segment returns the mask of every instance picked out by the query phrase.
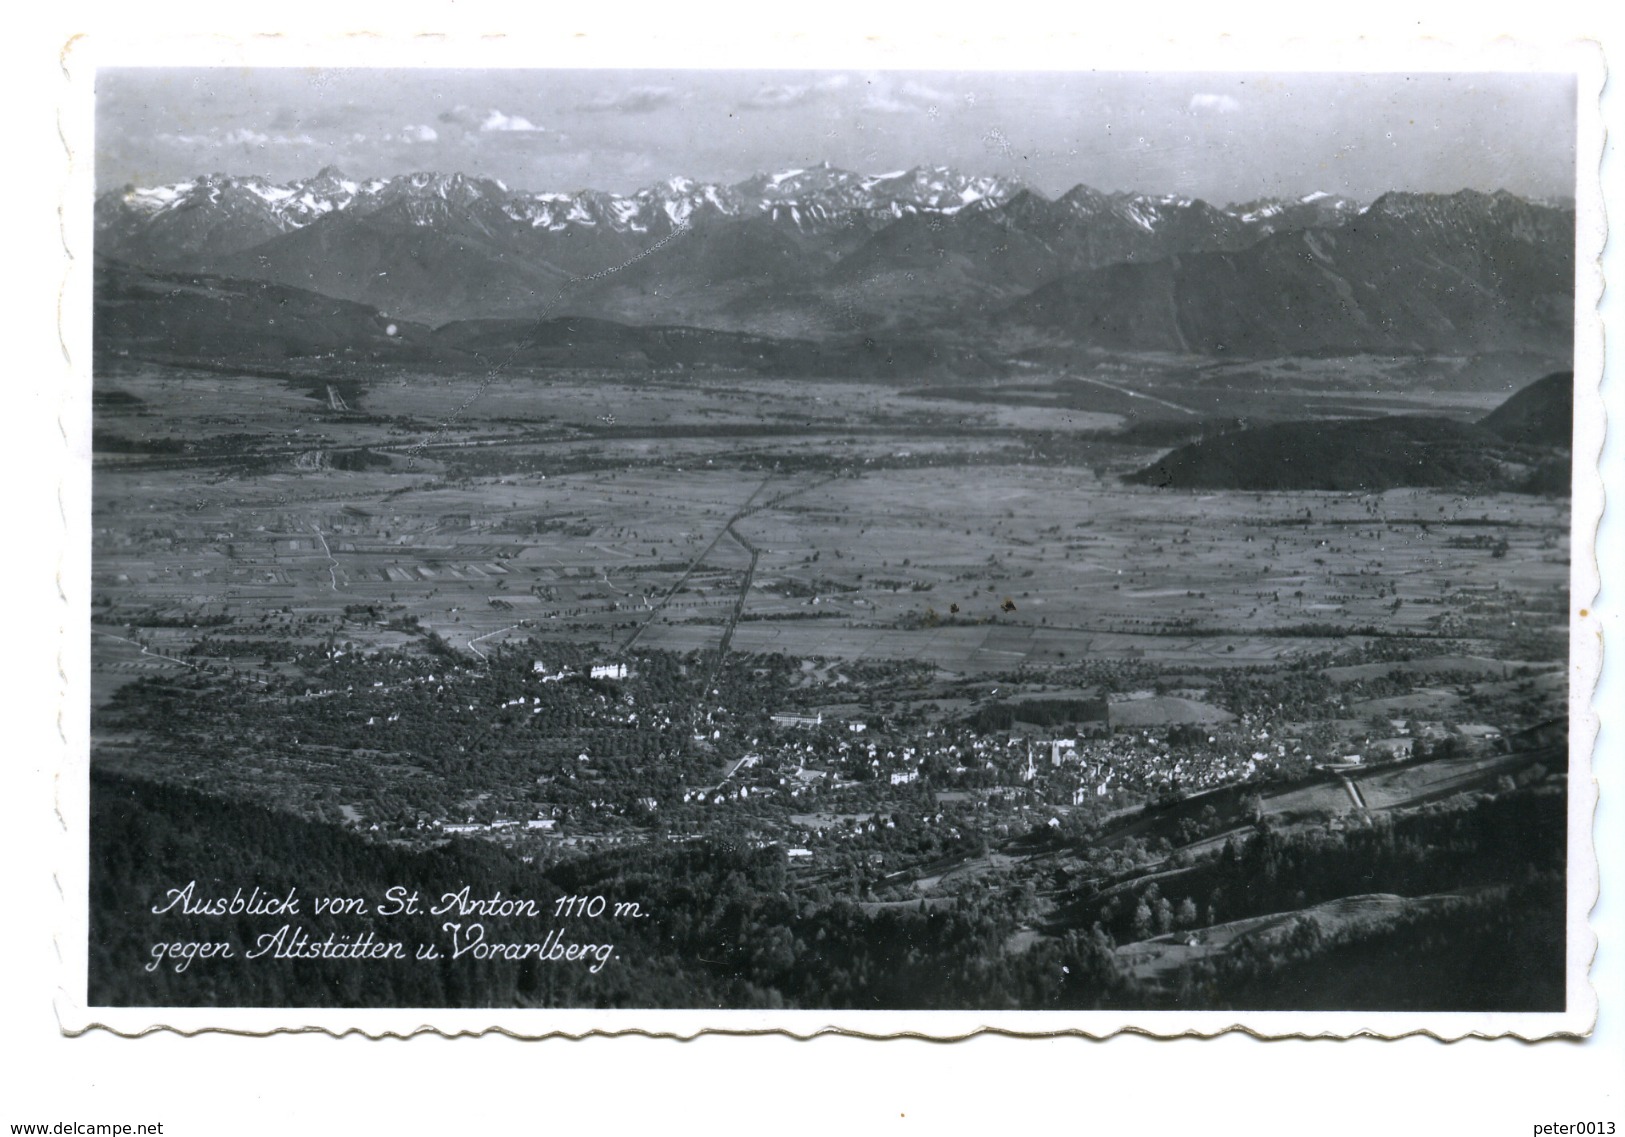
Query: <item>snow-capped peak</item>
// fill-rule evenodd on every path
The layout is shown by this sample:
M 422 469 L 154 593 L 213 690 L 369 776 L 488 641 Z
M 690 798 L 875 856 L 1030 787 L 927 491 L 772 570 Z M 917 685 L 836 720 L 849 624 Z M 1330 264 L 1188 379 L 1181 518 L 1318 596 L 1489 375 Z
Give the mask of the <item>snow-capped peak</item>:
M 997 176 L 967 175 L 944 166 L 922 166 L 863 176 L 825 162 L 754 176 L 731 186 L 677 175 L 629 194 L 514 190 L 499 180 L 466 174 L 423 171 L 357 181 L 332 165 L 305 179 L 276 184 L 262 178 L 202 177 L 169 185 L 122 190 L 100 207 L 109 224 L 114 210 L 133 223 L 180 208 L 227 209 L 256 218 L 256 233 L 294 230 L 336 212 L 376 213 L 417 226 L 432 226 L 472 210 L 481 227 L 506 222 L 534 230 L 560 231 L 576 227 L 625 232 L 662 231 L 709 216 L 758 216 L 807 231 L 849 226 L 855 218 L 870 228 L 915 213 L 944 215 L 1002 205 L 1024 188 L 1014 180 Z
M 185 198 L 196 186 L 197 182 L 190 181 L 144 188 L 132 188 L 123 195 L 123 199 L 131 208 L 145 212 L 157 212 L 168 207 Z

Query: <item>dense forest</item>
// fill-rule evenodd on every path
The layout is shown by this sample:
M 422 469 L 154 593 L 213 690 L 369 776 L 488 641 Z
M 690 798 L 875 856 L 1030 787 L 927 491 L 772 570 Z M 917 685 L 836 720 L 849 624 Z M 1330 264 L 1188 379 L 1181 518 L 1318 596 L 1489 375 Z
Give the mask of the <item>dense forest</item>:
M 1286 939 L 1248 942 L 1185 969 L 1176 984 L 1138 979 L 1118 948 L 1119 939 L 1154 934 L 1168 899 L 1143 888 L 1107 914 L 1098 897 L 1078 903 L 1096 918 L 1023 942 L 1015 933 L 1031 915 L 1031 883 L 966 891 L 947 904 L 863 904 L 793 880 L 782 849 L 704 840 L 604 851 L 543 867 L 483 841 L 412 850 L 322 823 L 99 769 L 92 774 L 89 1001 L 92 1005 L 968 1008 L 1225 1007 L 1333 1006 L 1351 1009 L 1560 1009 L 1563 997 L 1563 800 L 1560 779 L 1424 810 L 1364 830 L 1276 832 L 1267 825 L 1191 867 L 1189 884 L 1207 898 L 1207 922 L 1302 908 L 1327 898 L 1381 891 L 1436 898 L 1395 920 L 1326 932 L 1302 915 Z M 446 922 L 484 925 L 485 943 L 607 944 L 603 958 L 451 958 Z M 284 924 L 313 941 L 403 943 L 399 959 L 246 957 Z M 297 914 L 210 915 L 152 911 L 195 880 L 194 898 L 298 894 Z M 429 907 L 466 888 L 470 899 L 534 900 L 535 914 L 430 914 Z M 231 956 L 154 958 L 154 944 L 231 943 Z M 366 911 L 316 913 L 316 897 L 363 898 Z M 420 912 L 388 914 L 391 888 L 422 894 Z M 561 898 L 600 896 L 607 905 L 597 917 L 571 904 Z M 418 944 L 437 944 L 440 959 L 415 959 Z M 641 915 L 614 914 L 631 902 Z

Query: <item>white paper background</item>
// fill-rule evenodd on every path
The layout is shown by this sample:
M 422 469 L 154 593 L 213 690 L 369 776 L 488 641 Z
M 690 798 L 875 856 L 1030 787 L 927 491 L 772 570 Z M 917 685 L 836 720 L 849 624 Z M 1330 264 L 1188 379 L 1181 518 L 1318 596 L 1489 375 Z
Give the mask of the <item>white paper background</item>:
M 20 5 L 7 13 L 5 79 L 13 144 L 0 165 L 6 240 L 4 330 L 13 350 L 4 373 L 7 639 L 0 661 L 7 725 L 0 757 L 0 827 L 5 851 L 0 907 L 0 1133 L 19 1121 L 164 1121 L 166 1134 L 480 1131 L 487 1127 L 618 1132 L 631 1129 L 865 1133 L 885 1127 L 997 1133 L 1035 1124 L 1114 1133 L 1530 1133 L 1535 1122 L 1601 1120 L 1625 1129 L 1625 994 L 1620 957 L 1625 945 L 1620 869 L 1625 867 L 1625 740 L 1625 671 L 1606 668 L 1596 702 L 1603 719 L 1595 765 L 1602 796 L 1595 825 L 1604 896 L 1592 920 L 1601 940 L 1593 979 L 1602 1003 L 1595 1036 L 1584 1043 L 1258 1042 L 1242 1037 L 1193 1042 L 980 1039 L 961 1044 L 736 1038 L 520 1043 L 505 1039 L 384 1041 L 319 1037 L 62 1038 L 50 1007 L 59 958 L 51 937 L 64 900 L 49 867 L 66 837 L 54 809 L 64 683 L 55 659 L 63 620 L 54 548 L 65 524 L 57 487 L 76 462 L 56 418 L 67 367 L 55 337 L 57 287 L 65 271 L 55 212 L 66 172 L 53 114 L 63 79 L 57 55 L 72 33 L 151 36 L 172 29 L 291 33 L 576 30 L 613 45 L 629 36 L 695 64 L 721 51 L 732 64 L 877 35 L 900 50 L 989 51 L 1016 50 L 1040 28 L 1128 46 L 1173 37 L 1192 54 L 1217 43 L 1222 58 L 1290 34 L 1404 36 L 1479 43 L 1494 32 L 1549 43 L 1588 34 L 1625 58 L 1620 18 L 1594 4 L 1482 5 L 1451 21 L 1403 5 L 1247 5 L 1245 15 L 1209 4 L 1121 3 L 1108 15 L 1001 3 L 924 5 L 905 14 L 862 5 L 654 5 L 290 4 L 238 8 L 190 3 Z M 1606 521 L 1597 547 L 1605 586 L 1596 606 L 1610 643 L 1625 641 L 1625 525 Z M 1604 197 L 1625 217 L 1625 173 L 1615 144 L 1605 161 Z M 1625 486 L 1625 454 L 1616 436 L 1604 450 L 1604 476 L 1618 495 Z M 1617 361 L 1624 328 L 1618 287 L 1604 298 Z M 1625 132 L 1625 99 L 1616 83 L 1605 92 L 1604 119 Z M 1605 382 L 1612 422 L 1625 424 L 1625 395 Z M 1625 282 L 1615 239 L 1612 278 Z

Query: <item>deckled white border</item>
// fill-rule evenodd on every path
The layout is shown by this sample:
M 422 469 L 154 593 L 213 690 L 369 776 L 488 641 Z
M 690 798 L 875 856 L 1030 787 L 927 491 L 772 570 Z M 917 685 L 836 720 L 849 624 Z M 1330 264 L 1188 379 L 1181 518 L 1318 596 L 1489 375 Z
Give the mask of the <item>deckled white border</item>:
M 1601 664 L 1601 624 L 1592 610 L 1600 582 L 1592 548 L 1604 501 L 1597 459 L 1603 440 L 1600 258 L 1605 231 L 1598 172 L 1603 140 L 1596 106 L 1604 75 L 1601 51 L 1589 43 L 1540 48 L 1502 38 L 1466 45 L 1438 41 L 1211 41 L 1143 46 L 1135 54 L 1076 35 L 853 39 L 827 32 L 765 38 L 743 56 L 674 49 L 677 36 L 467 38 L 386 36 L 368 33 L 304 39 L 283 36 L 99 41 L 92 32 L 65 47 L 60 123 L 71 159 L 62 207 L 64 243 L 70 257 L 61 292 L 60 329 L 67 366 L 60 389 L 60 424 L 71 459 L 59 491 L 64 530 L 58 581 L 65 609 L 58 663 L 68 695 L 57 718 L 64 744 L 56 772 L 57 808 L 66 835 L 54 861 L 63 904 L 55 941 L 62 961 L 54 1005 L 65 1033 L 102 1029 L 133 1035 L 156 1028 L 185 1032 L 356 1031 L 372 1036 L 498 1031 L 519 1037 L 635 1033 L 689 1037 L 702 1032 L 784 1032 L 802 1038 L 832 1031 L 875 1037 L 957 1038 L 983 1031 L 1101 1037 L 1124 1031 L 1168 1037 L 1239 1030 L 1265 1037 L 1431 1036 L 1436 1038 L 1581 1036 L 1592 1030 L 1598 1005 L 1587 974 L 1596 941 L 1587 918 L 1599 890 L 1591 827 L 1597 794 L 1590 760 L 1598 722 L 1590 701 Z M 93 1008 L 84 1007 L 89 638 L 88 633 L 90 482 L 89 339 L 94 73 L 97 66 L 423 66 L 672 68 L 674 56 L 689 66 L 1004 69 L 1569 71 L 1579 76 L 1575 481 L 1573 500 L 1568 1010 L 1560 1014 L 1406 1014 L 1339 1012 L 860 1012 L 424 1010 Z

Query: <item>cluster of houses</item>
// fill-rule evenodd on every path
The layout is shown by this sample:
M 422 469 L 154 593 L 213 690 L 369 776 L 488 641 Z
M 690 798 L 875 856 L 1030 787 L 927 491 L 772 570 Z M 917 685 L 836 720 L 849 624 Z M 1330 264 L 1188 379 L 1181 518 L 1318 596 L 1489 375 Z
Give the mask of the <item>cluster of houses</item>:
M 589 679 L 623 681 L 632 676 L 629 666 L 623 662 L 613 663 L 597 663 L 589 665 L 587 672 Z M 532 673 L 540 678 L 542 682 L 556 682 L 569 677 L 573 673 L 567 668 L 551 669 L 544 660 L 535 660 L 532 664 Z
M 753 749 L 716 785 L 685 790 L 681 802 L 714 806 L 781 794 L 790 799 L 817 798 L 834 791 L 877 781 L 890 788 L 908 787 L 928 778 L 934 789 L 947 791 L 963 785 L 1000 786 L 1039 792 L 1052 803 L 1079 805 L 1123 791 L 1149 795 L 1170 792 L 1194 792 L 1277 773 L 1288 759 L 1301 756 L 1295 740 L 1274 738 L 1268 725 L 1242 723 L 1213 729 L 1214 733 L 1174 745 L 1167 730 L 1147 729 L 1093 737 L 1030 737 L 1018 734 L 987 735 L 962 725 L 936 724 L 905 734 L 868 730 L 867 724 L 827 721 L 824 715 L 784 712 L 770 716 L 781 736 L 750 739 Z
M 1365 740 L 1359 751 L 1343 754 L 1332 764 L 1343 766 L 1361 765 L 1408 760 L 1416 755 L 1418 745 L 1435 746 L 1448 741 L 1454 742 L 1464 754 L 1481 754 L 1502 748 L 1504 741 L 1502 731 L 1494 726 L 1482 723 L 1447 724 L 1442 721 L 1394 719 L 1387 722 L 1393 735 Z
M 523 821 L 508 819 L 497 819 L 487 823 L 476 822 L 472 819 L 462 823 L 437 820 L 430 826 L 446 834 L 480 834 L 501 833 L 508 830 L 519 831 L 522 825 L 524 831 L 536 831 L 546 835 L 557 834 L 557 819 L 552 817 L 538 817 Z

